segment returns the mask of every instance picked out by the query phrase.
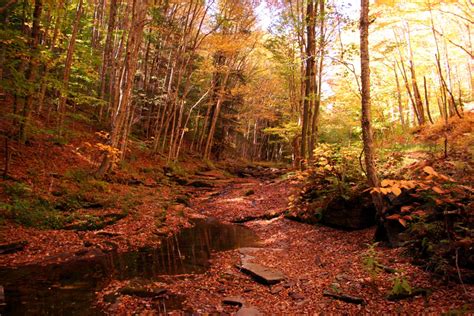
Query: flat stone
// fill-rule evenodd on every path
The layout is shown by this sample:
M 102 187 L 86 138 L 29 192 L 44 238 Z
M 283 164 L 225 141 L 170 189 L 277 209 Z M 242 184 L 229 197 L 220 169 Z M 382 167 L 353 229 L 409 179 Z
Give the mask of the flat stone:
M 230 297 L 225 297 L 222 301 L 223 304 L 234 306 L 237 306 L 241 307 L 246 305 L 246 303 L 244 299 L 242 297 L 238 296 L 234 296 Z
M 253 307 L 241 307 L 243 308 L 239 309 L 235 315 L 238 316 L 253 316 L 262 315 L 262 314 L 257 308 Z
M 238 249 L 238 252 L 243 255 L 249 255 L 261 250 L 262 250 L 261 248 L 251 247 L 243 247 Z
M 279 285 L 278 286 L 274 286 L 270 289 L 270 293 L 273 294 L 277 294 L 281 292 L 282 290 L 283 292 L 283 287 Z
M 243 272 L 252 276 L 256 280 L 261 283 L 268 285 L 276 284 L 286 279 L 286 277 L 281 271 L 258 264 L 245 261 L 241 264 L 235 266 Z
M 293 300 L 303 300 L 306 298 L 303 295 L 297 292 L 289 292 L 288 296 L 289 295 Z

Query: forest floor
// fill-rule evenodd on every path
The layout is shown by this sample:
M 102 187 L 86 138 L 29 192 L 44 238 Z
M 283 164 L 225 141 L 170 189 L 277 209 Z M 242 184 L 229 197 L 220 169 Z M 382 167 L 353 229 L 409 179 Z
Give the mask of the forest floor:
M 223 299 L 231 297 L 265 314 L 294 314 L 322 312 L 341 314 L 367 313 L 371 314 L 392 313 L 405 313 L 412 314 L 473 311 L 474 288 L 471 284 L 464 289 L 460 284 L 448 284 L 433 275 L 410 263 L 410 258 L 404 255 L 401 248 L 394 249 L 383 247 L 376 247 L 376 255 L 379 263 L 402 272 L 412 288 L 423 288 L 428 290 L 428 294 L 397 301 L 386 300 L 392 288 L 395 275 L 383 271 L 371 276 L 364 267 L 363 257 L 373 240 L 374 228 L 349 232 L 321 226 L 316 226 L 295 222 L 276 215 L 287 207 L 287 198 L 295 185 L 287 179 L 262 180 L 254 179 L 234 179 L 213 189 L 199 192 L 192 200 L 192 207 L 198 214 L 216 218 L 223 222 L 241 221 L 245 216 L 248 221 L 243 224 L 257 234 L 260 241 L 255 248 L 237 249 L 213 254 L 210 269 L 203 274 L 168 277 L 166 286 L 171 293 L 185 297 L 184 310 L 202 313 L 228 313 L 237 312 L 238 308 L 223 304 Z M 286 277 L 284 282 L 270 286 L 259 283 L 236 268 L 243 257 L 250 255 L 251 262 L 281 271 Z M 153 310 L 151 299 L 126 297 L 113 304 L 101 303 L 112 314 L 134 306 L 138 311 Z M 323 295 L 326 291 L 362 298 L 366 304 L 354 304 L 332 299 Z M 99 294 L 99 300 L 103 300 L 105 295 L 115 291 L 130 281 L 117 281 L 112 283 Z M 274 218 L 267 220 L 251 219 L 266 215 Z
M 92 173 L 100 157 L 90 144 L 99 141 L 90 130 L 77 129 L 80 135 L 67 144 L 58 143 L 52 136 L 38 136 L 25 146 L 9 145 L 12 151 L 8 179 L 2 183 L 0 194 L 2 206 L 8 206 L 0 215 L 0 246 L 25 241 L 20 250 L 9 253 L 0 253 L 0 271 L 12 267 L 65 265 L 69 262 L 138 250 L 144 247 L 158 249 L 166 237 L 193 225 L 193 218 L 215 218 L 219 221 L 245 227 L 257 236 L 258 242 L 251 248 L 240 248 L 212 253 L 209 266 L 201 273 L 167 275 L 146 285 L 147 289 L 166 288 L 168 295 L 182 298 L 176 309 L 201 313 L 233 313 L 239 310 L 238 304 L 243 303 L 265 314 L 294 314 L 322 312 L 341 314 L 422 313 L 473 313 L 474 286 L 449 283 L 413 264 L 403 248 L 389 248 L 378 245 L 370 255 L 369 245 L 373 244 L 374 228 L 356 231 L 344 231 L 318 225 L 310 225 L 288 220 L 282 214 L 288 207 L 288 197 L 299 188 L 298 182 L 284 176 L 285 170 L 257 167 L 238 177 L 239 172 L 229 172 L 232 168 L 245 171 L 241 165 L 212 167 L 191 158 L 179 166 L 167 167 L 161 157 L 150 158 L 146 151 L 137 150 L 143 144 L 135 144 L 133 157 L 115 173 L 102 180 L 95 179 Z M 148 292 L 130 296 L 121 291 L 135 280 L 111 278 L 106 280 L 93 296 L 101 311 L 111 314 L 156 314 L 156 298 Z M 258 283 L 235 266 L 244 260 L 279 270 L 285 277 L 283 281 L 271 286 Z M 396 301 L 386 299 L 397 281 L 408 283 L 411 289 L 424 288 L 427 294 Z M 365 261 L 367 257 L 396 270 L 397 274 L 380 271 L 376 274 L 369 273 Z M 363 300 L 364 304 L 349 303 L 325 296 L 325 292 L 356 297 Z M 233 296 L 234 306 L 222 302 Z M 22 222 L 13 221 L 12 213 Z

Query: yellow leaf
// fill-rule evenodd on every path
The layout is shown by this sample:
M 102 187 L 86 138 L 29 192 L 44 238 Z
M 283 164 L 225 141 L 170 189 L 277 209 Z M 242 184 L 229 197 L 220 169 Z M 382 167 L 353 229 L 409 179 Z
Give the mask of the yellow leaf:
M 397 196 L 399 196 L 402 192 L 400 188 L 395 186 L 393 187 L 392 188 L 392 192 Z
M 386 187 L 390 185 L 391 185 L 392 181 L 385 179 L 383 181 L 382 179 L 381 185 L 382 187 Z

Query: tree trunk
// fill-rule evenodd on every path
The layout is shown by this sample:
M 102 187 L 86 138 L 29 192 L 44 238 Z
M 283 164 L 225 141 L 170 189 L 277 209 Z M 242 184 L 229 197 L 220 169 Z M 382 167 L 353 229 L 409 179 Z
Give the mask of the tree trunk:
M 106 39 L 104 50 L 102 65 L 100 76 L 100 82 L 99 95 L 101 99 L 105 99 L 105 94 L 107 83 L 107 77 L 110 81 L 110 75 L 111 73 L 109 65 L 111 64 L 112 60 L 112 51 L 113 35 L 115 28 L 116 19 L 117 11 L 117 0 L 111 0 L 110 3 L 109 14 L 109 18 Z M 99 120 L 102 120 L 103 112 L 103 107 L 102 103 L 99 107 Z
M 393 67 L 396 81 L 397 93 L 398 108 L 400 116 L 400 120 L 402 127 L 405 127 L 405 120 L 403 110 L 402 98 L 401 94 L 401 90 L 399 81 L 398 74 L 396 67 L 396 65 L 395 63 Z
M 63 89 L 61 90 L 59 102 L 59 110 L 58 131 L 60 136 L 62 135 L 62 131 L 64 122 L 64 118 L 66 110 L 66 103 L 68 95 L 68 88 L 71 69 L 75 47 L 75 44 L 78 30 L 80 25 L 80 21 L 82 13 L 83 0 L 79 0 L 76 11 L 76 14 L 74 22 L 71 36 L 68 47 L 63 78 Z
M 139 49 L 140 49 L 145 21 L 148 5 L 148 1 L 138 0 L 133 0 L 132 13 L 132 25 L 128 36 L 126 52 L 117 89 L 119 92 L 119 96 L 117 106 L 114 106 L 115 110 L 113 118 L 109 144 L 112 150 L 105 153 L 100 166 L 97 172 L 97 176 L 101 177 L 112 167 L 112 163 L 118 153 L 113 151 L 118 149 L 120 139 L 127 139 L 127 128 L 125 120 L 131 104 L 131 94 L 137 67 Z
M 24 105 L 22 113 L 22 117 L 19 128 L 19 137 L 20 143 L 25 143 L 27 136 L 27 130 L 30 123 L 30 119 L 34 96 L 35 92 L 35 88 L 33 86 L 36 79 L 38 67 L 38 47 L 40 31 L 40 20 L 42 12 L 43 6 L 42 0 L 35 0 L 35 4 L 33 14 L 33 22 L 31 34 L 30 46 L 33 53 L 31 57 L 29 65 L 28 82 L 31 86 L 29 88 L 30 90 L 26 101 Z
M 302 129 L 301 160 L 301 168 L 304 169 L 305 160 L 308 156 L 307 148 L 308 146 L 308 138 L 310 114 L 310 110 L 313 106 L 315 98 L 315 87 L 314 83 L 315 71 L 315 15 L 316 13 L 314 0 L 309 0 L 307 5 L 306 18 L 306 33 L 307 37 L 306 50 L 305 92 L 305 96 L 303 106 Z M 310 156 L 313 153 L 309 153 Z
M 361 102 L 362 110 L 361 123 L 362 127 L 363 145 L 367 178 L 370 187 L 378 187 L 379 185 L 375 161 L 373 138 L 371 123 L 371 107 L 370 84 L 370 70 L 369 47 L 368 37 L 369 35 L 369 0 L 361 0 L 360 33 L 361 71 L 362 98 Z M 382 197 L 379 193 L 375 192 L 372 195 L 374 204 L 377 210 L 377 217 L 382 220 L 384 210 Z

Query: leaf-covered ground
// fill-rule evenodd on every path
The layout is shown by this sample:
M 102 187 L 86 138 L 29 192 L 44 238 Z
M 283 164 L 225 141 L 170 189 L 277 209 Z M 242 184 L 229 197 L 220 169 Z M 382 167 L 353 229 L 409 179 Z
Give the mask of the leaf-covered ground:
M 376 260 L 381 264 L 397 270 L 409 284 L 411 288 L 426 288 L 430 294 L 398 301 L 390 301 L 386 298 L 392 289 L 396 275 L 382 271 L 373 276 L 367 271 L 363 259 L 374 234 L 373 229 L 352 232 L 342 231 L 320 226 L 312 226 L 277 217 L 273 219 L 249 221 L 245 225 L 256 232 L 260 239 L 260 249 L 252 251 L 253 261 L 282 271 L 287 277 L 287 281 L 271 286 L 261 285 L 242 273 L 234 266 L 240 262 L 241 253 L 237 250 L 214 254 L 209 271 L 204 274 L 168 277 L 167 286 L 172 294 L 185 297 L 184 309 L 201 313 L 224 312 L 235 312 L 238 308 L 222 305 L 223 298 L 231 296 L 240 297 L 264 314 L 275 314 L 327 312 L 341 314 L 368 313 L 372 314 L 389 313 L 406 313 L 410 314 L 473 311 L 474 288 L 471 284 L 464 290 L 461 285 L 454 283 L 447 284 L 412 264 L 401 248 L 395 249 L 376 247 Z M 285 207 L 292 185 L 288 180 L 265 181 L 240 179 L 230 184 L 223 185 L 218 189 L 199 193 L 192 201 L 192 208 L 202 215 L 218 218 L 223 221 L 232 221 L 250 215 L 273 214 Z M 126 297 L 113 304 L 102 303 L 103 308 L 112 312 L 126 311 L 128 306 L 134 306 L 139 310 L 156 310 L 150 300 Z M 367 304 L 361 305 L 347 303 L 323 296 L 325 290 L 363 298 Z M 104 293 L 109 293 L 122 284 L 112 283 L 98 298 L 102 301 Z M 250 195 L 249 190 L 255 191 Z

